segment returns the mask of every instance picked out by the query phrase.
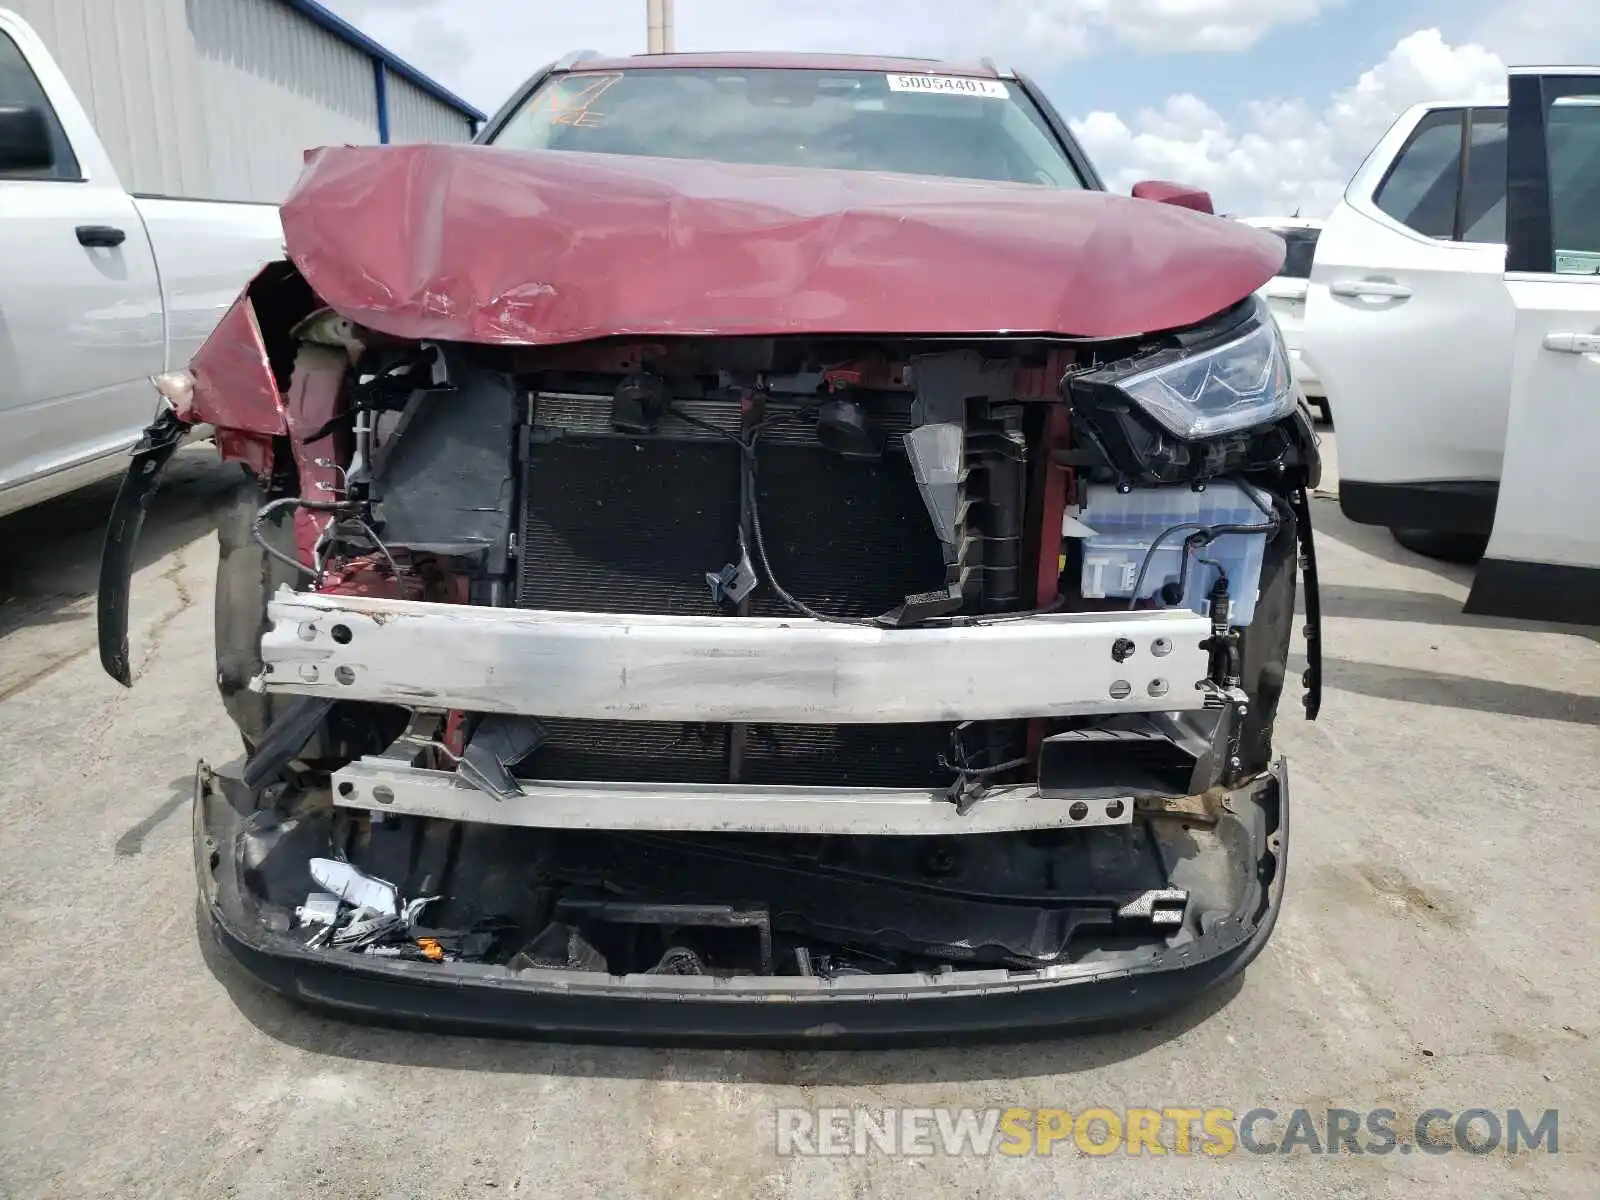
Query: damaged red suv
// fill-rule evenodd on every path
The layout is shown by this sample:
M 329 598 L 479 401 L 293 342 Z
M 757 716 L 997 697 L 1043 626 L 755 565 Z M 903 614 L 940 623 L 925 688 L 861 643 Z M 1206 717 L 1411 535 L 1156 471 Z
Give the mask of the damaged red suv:
M 444 1026 L 613 1038 L 876 1041 L 1147 1019 L 1240 971 L 1268 940 L 1283 895 L 1288 833 L 1287 774 L 1271 750 L 1302 573 L 1308 619 L 1307 715 L 1318 707 L 1315 574 L 1307 494 L 1320 472 L 1315 441 L 1275 324 L 1253 293 L 1282 263 L 1278 238 L 1210 216 L 1205 195 L 1162 184 L 1110 196 L 1060 119 L 1027 79 L 986 66 L 826 56 L 681 55 L 605 60 L 577 54 L 537 74 L 470 145 L 320 149 L 282 210 L 288 255 L 254 280 L 186 372 L 157 379 L 163 402 L 125 480 L 102 559 L 101 656 L 111 675 L 128 684 L 127 597 L 132 545 L 165 460 L 196 423 L 251 477 L 222 523 L 216 618 L 218 685 L 249 754 L 230 774 L 201 765 L 195 791 L 196 866 L 211 933 L 265 984 L 320 1007 Z

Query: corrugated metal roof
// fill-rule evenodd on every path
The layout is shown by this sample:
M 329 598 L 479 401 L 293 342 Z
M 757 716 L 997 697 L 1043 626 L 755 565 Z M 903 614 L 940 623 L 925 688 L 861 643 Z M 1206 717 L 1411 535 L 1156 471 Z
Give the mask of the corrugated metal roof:
M 460 112 L 463 116 L 480 123 L 486 120 L 486 115 L 400 58 L 315 0 L 279 0 L 289 7 L 317 24 L 341 40 L 365 53 L 417 87 Z

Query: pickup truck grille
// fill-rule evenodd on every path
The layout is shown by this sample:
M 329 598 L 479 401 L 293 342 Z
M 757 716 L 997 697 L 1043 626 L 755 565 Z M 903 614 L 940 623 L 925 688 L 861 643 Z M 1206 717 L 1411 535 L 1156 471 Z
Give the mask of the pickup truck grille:
M 719 612 L 704 576 L 738 559 L 740 448 L 711 430 L 672 421 L 667 436 L 638 437 L 611 433 L 609 396 L 537 396 L 522 472 L 517 603 L 520 607 L 569 611 L 713 616 Z M 863 618 L 890 610 L 908 594 L 936 588 L 943 578 L 943 560 L 896 432 L 882 461 L 849 461 L 817 445 L 810 426 L 795 422 L 758 448 L 759 504 L 768 552 L 779 579 L 794 596 L 827 614 Z M 689 728 L 674 723 L 550 721 L 551 740 L 525 765 L 538 778 L 680 782 L 821 783 L 886 786 L 926 786 L 949 779 L 935 761 L 948 742 L 948 726 L 798 726 Z M 751 599 L 752 616 L 792 615 L 765 585 Z M 736 419 L 736 406 L 701 402 L 693 415 L 719 426 Z

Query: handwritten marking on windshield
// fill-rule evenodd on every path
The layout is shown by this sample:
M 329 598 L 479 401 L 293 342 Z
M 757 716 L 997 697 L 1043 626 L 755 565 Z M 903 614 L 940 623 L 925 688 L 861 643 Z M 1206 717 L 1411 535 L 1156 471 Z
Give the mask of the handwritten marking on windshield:
M 594 103 L 622 78 L 620 72 L 606 75 L 570 77 L 535 97 L 529 112 L 544 114 L 551 125 L 585 128 L 598 127 L 603 121 L 606 114 L 592 110 Z

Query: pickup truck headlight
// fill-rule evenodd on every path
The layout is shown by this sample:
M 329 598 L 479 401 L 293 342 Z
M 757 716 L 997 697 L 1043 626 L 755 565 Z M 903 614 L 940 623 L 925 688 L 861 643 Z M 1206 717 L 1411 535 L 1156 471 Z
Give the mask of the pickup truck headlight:
M 1244 334 L 1214 347 L 1181 354 L 1159 364 L 1104 382 L 1127 396 L 1168 431 L 1185 441 L 1197 441 L 1277 421 L 1294 411 L 1297 402 L 1288 353 L 1275 321 L 1261 313 L 1256 324 Z

